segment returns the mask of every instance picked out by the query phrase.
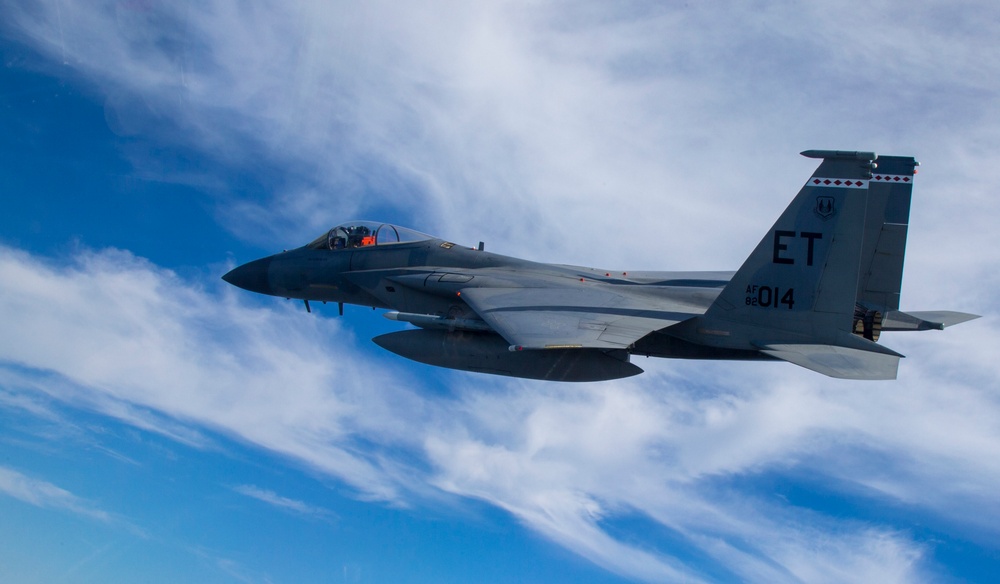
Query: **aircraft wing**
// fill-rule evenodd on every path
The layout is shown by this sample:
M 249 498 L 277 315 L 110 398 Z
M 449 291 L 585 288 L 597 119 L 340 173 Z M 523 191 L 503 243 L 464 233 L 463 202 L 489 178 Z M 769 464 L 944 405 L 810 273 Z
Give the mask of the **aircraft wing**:
M 686 303 L 652 298 L 645 294 L 634 294 L 626 289 L 616 290 L 611 287 L 499 288 L 463 288 L 460 296 L 477 314 L 514 347 L 526 349 L 581 348 L 624 349 L 649 333 L 680 322 L 705 311 Z

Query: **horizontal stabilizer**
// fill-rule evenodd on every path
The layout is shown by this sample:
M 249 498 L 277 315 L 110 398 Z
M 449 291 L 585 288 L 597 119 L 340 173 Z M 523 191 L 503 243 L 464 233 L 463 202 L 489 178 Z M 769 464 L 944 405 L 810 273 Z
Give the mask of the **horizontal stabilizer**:
M 896 378 L 898 365 L 900 356 L 839 346 L 818 344 L 776 344 L 762 347 L 761 351 L 766 354 L 781 359 L 834 378 L 864 380 L 890 380 Z
M 979 318 L 979 315 L 950 311 L 928 311 L 912 312 L 890 311 L 885 317 L 882 324 L 882 331 L 908 331 L 939 330 L 974 319 Z

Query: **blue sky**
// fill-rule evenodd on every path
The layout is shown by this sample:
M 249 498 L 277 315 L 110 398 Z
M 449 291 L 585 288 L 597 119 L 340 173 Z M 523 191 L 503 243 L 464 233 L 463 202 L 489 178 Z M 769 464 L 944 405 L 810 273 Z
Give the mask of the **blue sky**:
M 851 582 L 990 581 L 1000 569 L 1000 418 L 997 299 L 1000 252 L 995 196 L 1000 177 L 1000 10 L 992 3 L 869 2 L 807 7 L 789 3 L 683 4 L 578 2 L 286 3 L 124 1 L 87 3 L 3 0 L 0 38 L 0 443 L 0 580 L 7 582 L 174 581 L 229 582 Z M 787 364 L 641 360 L 642 377 L 573 386 L 436 370 L 386 353 L 368 339 L 399 326 L 364 308 L 313 307 L 242 292 L 219 280 L 233 265 L 308 242 L 332 225 L 354 218 L 381 219 L 528 259 L 626 269 L 735 269 L 815 167 L 796 153 L 813 147 L 914 155 L 922 162 L 914 193 L 902 307 L 963 310 L 985 317 L 944 332 L 884 335 L 882 343 L 907 355 L 896 382 L 863 383 L 832 380 Z

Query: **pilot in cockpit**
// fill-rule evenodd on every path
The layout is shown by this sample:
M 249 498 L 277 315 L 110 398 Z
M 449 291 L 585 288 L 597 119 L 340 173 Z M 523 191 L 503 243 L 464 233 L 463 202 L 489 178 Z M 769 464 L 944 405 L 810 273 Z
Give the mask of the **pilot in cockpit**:
M 358 221 L 343 224 L 332 229 L 312 242 L 307 246 L 313 249 L 344 250 L 421 241 L 431 239 L 429 235 L 392 225 Z
M 349 247 L 354 248 L 372 245 L 376 242 L 372 235 L 372 231 L 366 226 L 362 225 L 352 227 L 348 227 L 348 238 L 347 242 Z

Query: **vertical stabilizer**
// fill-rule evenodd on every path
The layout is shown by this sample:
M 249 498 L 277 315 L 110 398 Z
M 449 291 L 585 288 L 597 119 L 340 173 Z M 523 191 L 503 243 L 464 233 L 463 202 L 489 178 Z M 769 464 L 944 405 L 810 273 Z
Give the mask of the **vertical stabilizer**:
M 876 161 L 877 166 L 870 181 L 861 268 L 857 294 L 857 301 L 861 308 L 878 311 L 884 314 L 889 311 L 898 310 L 913 182 L 918 164 L 913 157 L 891 156 L 879 156 Z
M 802 155 L 824 160 L 774 225 L 767 233 L 705 315 L 706 319 L 736 320 L 740 323 L 774 331 L 785 331 L 790 335 L 770 335 L 791 338 L 801 335 L 815 342 L 823 341 L 823 336 L 834 331 L 850 332 L 853 324 L 866 219 L 869 188 L 875 153 L 809 150 Z
M 810 150 L 801 154 L 823 161 L 703 316 L 676 326 L 672 332 L 678 336 L 702 344 L 733 349 L 751 349 L 841 379 L 894 379 L 901 355 L 876 344 L 864 310 L 859 321 L 857 310 L 859 296 L 878 298 L 884 302 L 894 288 L 898 298 L 909 191 L 886 183 L 875 187 L 875 200 L 869 198 L 876 157 L 875 153 Z M 892 159 L 890 166 L 898 173 L 905 164 L 905 159 Z M 856 322 L 862 322 L 862 332 L 856 332 Z M 896 223 L 902 218 L 902 232 Z

